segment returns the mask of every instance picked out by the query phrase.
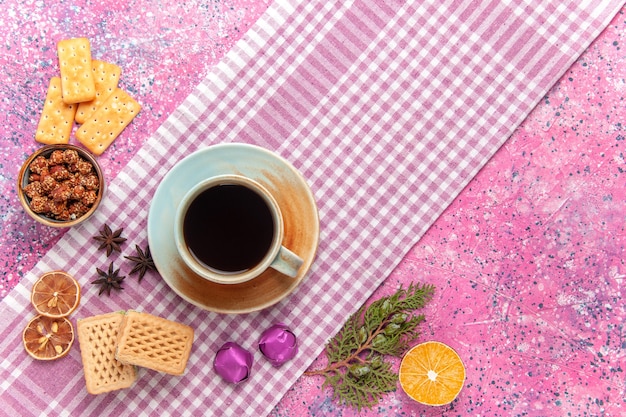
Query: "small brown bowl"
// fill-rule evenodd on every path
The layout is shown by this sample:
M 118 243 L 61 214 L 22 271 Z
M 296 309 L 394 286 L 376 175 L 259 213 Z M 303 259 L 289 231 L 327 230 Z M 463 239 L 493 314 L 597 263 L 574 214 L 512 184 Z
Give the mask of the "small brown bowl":
M 105 185 L 104 177 L 101 168 L 93 155 L 86 150 L 77 146 L 69 144 L 60 144 L 56 145 L 46 145 L 39 149 L 29 156 L 20 169 L 17 181 L 17 192 L 20 201 L 25 210 L 32 218 L 45 225 L 52 227 L 62 228 L 71 227 L 79 224 L 87 219 L 95 212 L 101 201 L 104 193 Z M 68 219 L 59 218 L 50 212 L 46 211 L 38 213 L 33 208 L 32 203 L 32 199 L 25 193 L 24 188 L 29 184 L 32 173 L 31 168 L 31 164 L 37 157 L 42 156 L 49 160 L 51 154 L 57 150 L 74 150 L 78 153 L 79 157 L 91 164 L 93 168 L 92 172 L 97 176 L 97 189 L 95 199 L 92 195 L 87 204 L 88 209 L 77 210 L 78 204 L 75 204 L 63 217 L 67 217 L 68 213 L 76 212 L 79 214 L 70 214 Z M 73 193 L 71 197 L 58 198 L 58 201 L 67 201 L 69 205 L 78 201 L 88 201 L 78 199 Z M 71 165 L 63 163 L 64 167 L 67 168 Z M 71 184 L 67 186 L 71 189 Z

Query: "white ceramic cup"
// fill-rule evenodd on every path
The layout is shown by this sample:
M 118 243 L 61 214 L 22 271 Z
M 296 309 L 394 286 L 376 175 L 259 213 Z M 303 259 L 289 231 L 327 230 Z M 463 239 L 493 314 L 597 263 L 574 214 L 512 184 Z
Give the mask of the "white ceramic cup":
M 296 277 L 303 262 L 301 258 L 282 245 L 284 234 L 283 218 L 279 207 L 275 199 L 267 189 L 257 182 L 245 176 L 231 174 L 212 177 L 201 182 L 192 188 L 182 199 L 177 209 L 174 225 L 175 243 L 182 260 L 198 275 L 208 280 L 222 284 L 236 284 L 245 282 L 259 276 L 268 268 L 272 268 L 289 277 Z M 253 191 L 263 200 L 272 218 L 273 224 L 273 232 L 269 246 L 262 259 L 251 267 L 241 270 L 233 271 L 216 268 L 200 260 L 190 248 L 190 242 L 186 242 L 184 227 L 188 210 L 195 200 L 206 191 L 213 188 L 228 185 L 234 185 L 243 186 Z M 210 233 L 207 233 L 207 239 L 210 239 Z

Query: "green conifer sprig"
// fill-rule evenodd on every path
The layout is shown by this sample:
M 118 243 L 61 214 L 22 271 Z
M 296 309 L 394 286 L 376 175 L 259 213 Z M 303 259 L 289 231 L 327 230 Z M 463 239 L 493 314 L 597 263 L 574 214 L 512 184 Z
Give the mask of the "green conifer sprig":
M 419 336 L 418 326 L 426 318 L 421 314 L 415 314 L 415 310 L 423 308 L 432 298 L 435 287 L 431 285 L 410 284 L 407 289 L 399 288 L 394 294 L 375 301 L 368 306 L 363 306 L 347 320 L 343 327 L 326 345 L 327 366 L 322 369 L 307 371 L 305 375 L 320 375 L 326 377 L 322 387 L 331 387 L 333 391 L 332 397 L 340 403 L 357 409 L 370 408 L 377 404 L 384 395 L 396 388 L 398 376 L 391 368 L 391 364 L 385 361 L 386 356 L 401 357 L 409 347 Z

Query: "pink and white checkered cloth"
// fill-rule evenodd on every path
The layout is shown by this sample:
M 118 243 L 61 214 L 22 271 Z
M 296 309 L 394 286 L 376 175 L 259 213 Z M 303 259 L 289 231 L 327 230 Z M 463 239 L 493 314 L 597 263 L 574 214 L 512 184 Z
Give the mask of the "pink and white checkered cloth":
M 266 415 L 346 320 L 392 271 L 405 254 L 617 12 L 623 1 L 437 1 L 277 1 L 149 140 L 132 161 L 109 186 L 107 197 L 95 218 L 68 233 L 0 304 L 0 381 L 1 415 Z M 104 222 L 126 229 L 125 234 L 145 247 L 148 208 L 159 181 L 178 160 L 196 149 L 223 142 L 246 142 L 271 149 L 293 163 L 308 180 L 318 203 L 321 221 L 320 249 L 309 275 L 293 294 L 272 308 L 253 314 L 228 316 L 207 312 L 182 301 L 161 279 L 148 279 L 112 297 L 97 297 L 97 291 L 86 291 L 73 319 L 121 309 L 136 308 L 191 325 L 197 334 L 186 374 L 178 378 L 141 369 L 134 388 L 93 397 L 86 393 L 79 350 L 75 346 L 68 357 L 48 364 L 32 360 L 23 350 L 20 331 L 33 315 L 29 300 L 30 288 L 38 275 L 52 269 L 64 269 L 79 278 L 93 276 L 93 268 L 108 263 L 91 239 Z M 279 370 L 262 360 L 255 346 L 261 332 L 275 322 L 285 322 L 299 334 L 300 354 Z M 244 385 L 228 385 L 215 375 L 211 366 L 217 348 L 233 339 L 255 352 L 254 375 Z

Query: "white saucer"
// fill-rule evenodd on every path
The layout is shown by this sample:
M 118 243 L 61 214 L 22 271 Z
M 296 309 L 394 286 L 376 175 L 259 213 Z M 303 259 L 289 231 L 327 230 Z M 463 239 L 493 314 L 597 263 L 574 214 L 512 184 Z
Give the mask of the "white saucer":
M 155 192 L 148 215 L 148 238 L 150 250 L 157 269 L 164 280 L 183 299 L 203 309 L 221 313 L 247 313 L 263 309 L 273 305 L 288 295 L 300 284 L 313 262 L 319 242 L 319 220 L 317 207 L 312 192 L 302 175 L 285 159 L 265 149 L 253 145 L 236 143 L 215 145 L 195 152 L 181 160 L 166 174 Z M 296 278 L 290 278 L 270 269 L 257 278 L 242 284 L 217 284 L 204 279 L 189 269 L 180 258 L 174 242 L 174 220 L 176 209 L 182 198 L 195 184 L 209 177 L 224 174 L 239 174 L 250 177 L 265 186 L 276 199 L 283 215 L 285 230 L 283 244 L 302 258 L 304 262 Z

